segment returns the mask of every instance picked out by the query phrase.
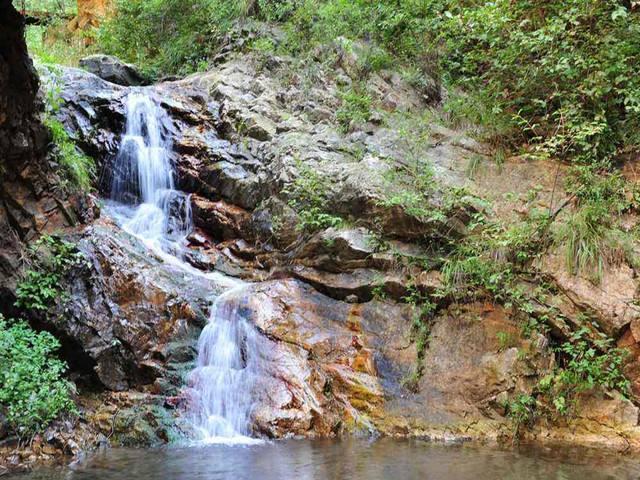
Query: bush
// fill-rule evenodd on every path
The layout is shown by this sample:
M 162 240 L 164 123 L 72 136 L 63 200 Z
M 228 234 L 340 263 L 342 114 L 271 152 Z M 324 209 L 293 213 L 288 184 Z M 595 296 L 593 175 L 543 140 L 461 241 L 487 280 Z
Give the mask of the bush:
M 627 398 L 630 394 L 630 383 L 623 373 L 623 363 L 628 351 L 612 347 L 613 340 L 602 339 L 593 341 L 588 339 L 589 331 L 583 328 L 573 334 L 569 340 L 556 349 L 557 365 L 553 372 L 540 380 L 531 395 L 522 393 L 506 405 L 508 415 L 516 425 L 516 435 L 518 435 L 520 426 L 531 427 L 537 418 L 541 417 L 553 420 L 559 417 L 570 417 L 577 412 L 579 393 L 594 391 L 617 391 Z
M 362 124 L 369 120 L 371 115 L 372 101 L 371 97 L 367 93 L 355 88 L 351 88 L 341 94 L 342 104 L 336 113 L 336 118 L 343 131 L 347 132 L 356 124 Z
M 576 396 L 580 393 L 597 389 L 603 391 L 617 390 L 627 397 L 630 393 L 630 382 L 624 375 L 622 371 L 624 359 L 629 351 L 612 347 L 613 340 L 598 340 L 594 342 L 588 339 L 588 330 L 583 328 L 573 334 L 569 341 L 562 344 L 558 350 L 559 365 L 554 373 L 542 379 L 538 386 L 540 391 L 553 406 L 557 414 L 564 415 L 572 414 L 576 406 Z
M 74 386 L 63 378 L 67 365 L 54 357 L 54 353 L 60 346 L 57 340 L 47 332 L 36 333 L 25 323 L 21 321 L 15 322 L 7 321 L 0 314 L 0 409 L 6 417 L 15 434 L 24 439 L 44 429 L 61 414 L 75 412 L 75 406 L 70 396 Z
M 59 300 L 65 300 L 65 294 L 61 290 L 61 285 L 64 275 L 74 266 L 84 261 L 84 255 L 76 250 L 75 245 L 60 239 L 46 235 L 44 235 L 29 249 L 29 256 L 33 263 L 32 268 L 28 269 L 16 289 L 16 295 L 17 299 L 15 305 L 20 308 L 45 312 Z
M 639 144 L 638 129 L 640 122 L 640 81 L 633 68 L 640 60 L 640 17 L 622 2 L 611 0 L 593 2 L 588 0 L 548 1 L 520 1 L 500 0 L 493 2 L 431 0 L 431 18 L 428 22 L 429 30 L 445 48 L 440 57 L 442 68 L 451 81 L 458 83 L 469 91 L 480 91 L 488 98 L 494 109 L 510 117 L 515 130 L 524 133 L 527 139 L 537 145 L 539 153 L 584 162 L 590 162 L 609 158 L 629 147 L 637 148 Z
M 283 191 L 289 198 L 289 206 L 295 210 L 299 217 L 299 229 L 309 232 L 313 232 L 331 227 L 339 227 L 343 222 L 342 218 L 328 212 L 327 207 L 327 194 L 330 186 L 329 180 L 316 171 L 310 168 L 299 161 L 297 165 L 299 172 L 298 177 Z
M 206 0 L 115 0 L 115 14 L 101 26 L 97 39 L 102 49 L 125 60 L 138 63 L 151 77 L 163 74 L 188 74 L 194 71 L 216 53 L 221 40 L 235 19 L 246 13 L 248 3 L 244 1 Z

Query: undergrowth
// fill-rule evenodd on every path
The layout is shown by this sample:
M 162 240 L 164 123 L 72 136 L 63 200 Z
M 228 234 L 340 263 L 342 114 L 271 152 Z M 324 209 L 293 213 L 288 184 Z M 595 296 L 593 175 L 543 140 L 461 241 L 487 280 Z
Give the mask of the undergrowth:
M 530 428 L 540 419 L 544 418 L 552 421 L 569 418 L 578 414 L 580 394 L 585 393 L 618 391 L 623 397 L 629 397 L 631 393 L 629 380 L 624 376 L 623 367 L 625 358 L 628 354 L 627 350 L 614 347 L 611 339 L 602 338 L 595 341 L 589 339 L 590 332 L 583 328 L 573 333 L 568 340 L 555 349 L 557 364 L 553 371 L 538 381 L 530 394 L 519 394 L 505 405 L 509 418 L 513 420 L 516 439 L 520 434 L 523 427 Z
M 30 440 L 35 434 L 40 432 L 62 414 L 70 414 L 77 411 L 71 397 L 75 387 L 63 377 L 67 367 L 64 362 L 56 358 L 55 353 L 60 347 L 59 342 L 48 332 L 35 332 L 25 322 L 7 320 L 0 314 L 0 411 L 5 417 L 12 432 L 23 442 Z
M 337 227 L 343 224 L 344 220 L 339 216 L 330 213 L 328 206 L 328 192 L 330 188 L 329 179 L 299 160 L 296 164 L 298 170 L 296 178 L 282 191 L 289 199 L 288 204 L 297 214 L 299 218 L 298 229 L 310 233 L 330 227 Z
M 47 313 L 52 306 L 66 298 L 66 294 L 61 288 L 63 278 L 72 268 L 86 261 L 84 255 L 78 251 L 75 245 L 59 238 L 48 235 L 44 235 L 29 248 L 27 259 L 29 267 L 25 272 L 16 289 L 16 306 L 23 309 Z

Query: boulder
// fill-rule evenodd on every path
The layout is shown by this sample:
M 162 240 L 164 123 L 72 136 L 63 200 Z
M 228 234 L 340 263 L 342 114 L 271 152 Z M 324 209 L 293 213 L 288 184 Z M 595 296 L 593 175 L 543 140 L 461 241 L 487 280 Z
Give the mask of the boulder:
M 148 80 L 144 77 L 134 65 L 125 63 L 113 56 L 100 54 L 96 54 L 82 58 L 79 62 L 80 67 L 106 81 L 123 86 L 138 86 L 148 84 Z

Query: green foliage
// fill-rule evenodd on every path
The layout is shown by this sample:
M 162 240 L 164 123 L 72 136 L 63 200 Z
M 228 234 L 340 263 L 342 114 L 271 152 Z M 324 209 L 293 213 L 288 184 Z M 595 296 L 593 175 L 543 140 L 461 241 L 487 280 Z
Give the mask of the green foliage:
M 31 268 L 26 271 L 16 290 L 16 306 L 24 309 L 45 312 L 60 299 L 64 300 L 65 296 L 60 287 L 64 276 L 70 269 L 84 261 L 84 255 L 76 250 L 75 245 L 55 237 L 44 235 L 29 248 L 29 257 L 33 263 Z
M 236 20 L 247 16 L 282 24 L 288 37 L 284 42 L 291 53 L 298 54 L 339 39 L 365 41 L 364 71 L 374 71 L 395 64 L 401 66 L 417 84 L 425 70 L 455 87 L 445 106 L 452 121 L 483 125 L 483 136 L 509 144 L 531 143 L 536 154 L 571 159 L 584 163 L 606 159 L 640 145 L 640 80 L 633 67 L 640 62 L 640 22 L 638 12 L 622 2 L 578 0 L 541 2 L 500 0 L 492 2 L 441 0 L 400 0 L 393 2 L 361 0 L 266 0 L 231 2 L 220 0 L 158 0 L 151 2 L 140 0 L 117 0 L 116 16 L 101 28 L 99 43 L 109 52 L 142 64 L 157 73 L 188 73 L 216 53 L 222 39 Z M 348 93 L 341 123 L 366 113 L 366 98 Z
M 48 27 L 35 25 L 26 27 L 26 40 L 29 54 L 39 62 L 46 65 L 56 64 L 77 67 L 80 59 L 88 55 L 93 52 L 92 48 L 86 46 L 86 40 L 92 36 L 94 32 L 90 30 L 74 34 L 66 34 L 65 19 L 52 22 Z
M 536 408 L 537 404 L 535 398 L 530 395 L 524 394 L 520 394 L 512 401 L 506 404 L 507 415 L 515 425 L 515 435 L 518 436 L 520 428 L 524 426 L 528 427 L 532 426 L 536 418 L 537 413 Z
M 418 392 L 418 384 L 424 373 L 424 359 L 428 346 L 432 322 L 437 309 L 437 304 L 433 302 L 433 298 L 419 289 L 415 284 L 410 283 L 407 287 L 407 292 L 402 300 L 412 307 L 413 314 L 412 331 L 412 337 L 416 344 L 417 356 L 416 361 L 416 365 L 412 373 L 402 380 L 403 386 L 413 392 Z
M 593 341 L 588 340 L 588 330 L 583 328 L 574 333 L 568 342 L 563 343 L 558 350 L 560 364 L 553 373 L 540 381 L 538 387 L 540 392 L 553 407 L 556 413 L 560 415 L 567 415 L 572 413 L 576 406 L 576 396 L 581 393 L 597 389 L 604 391 L 616 390 L 626 396 L 630 395 L 630 382 L 625 377 L 622 371 L 624 359 L 628 352 L 622 349 L 612 347 L 613 340 L 607 339 Z
M 465 296 L 479 290 L 492 296 L 495 300 L 504 302 L 509 306 L 520 303 L 521 294 L 515 284 L 518 271 L 538 256 L 545 247 L 544 234 L 549 224 L 548 215 L 534 210 L 525 221 L 506 226 L 498 222 L 486 222 L 481 216 L 473 227 L 474 231 L 462 242 L 458 244 L 443 265 L 442 271 L 449 290 L 457 296 Z
M 65 129 L 63 124 L 53 116 L 47 116 L 44 121 L 45 125 L 51 133 L 53 142 L 56 148 L 55 152 L 56 158 L 62 167 L 69 186 L 73 189 L 77 189 L 83 191 L 91 191 L 95 174 L 95 164 L 92 158 L 80 152 L 74 141 L 69 136 Z
M 372 101 L 371 97 L 360 88 L 356 87 L 352 87 L 341 94 L 342 104 L 336 113 L 336 118 L 342 129 L 346 132 L 350 130 L 355 125 L 364 123 L 369 120 L 371 115 Z
M 595 2 L 584 0 L 534 2 L 530 1 L 463 2 L 448 0 L 433 0 L 428 2 L 432 10 L 431 18 L 427 20 L 428 29 L 446 49 L 441 58 L 441 66 L 450 79 L 469 91 L 481 91 L 494 110 L 504 112 L 518 132 L 523 132 L 542 154 L 588 162 L 609 158 L 628 146 L 637 146 L 638 121 L 640 117 L 640 81 L 632 68 L 640 59 L 640 22 L 639 15 L 621 2 L 611 0 Z
M 298 6 L 301 2 L 298 0 L 257 0 L 258 9 L 260 17 L 268 21 L 283 21 L 289 19 Z
M 388 193 L 380 202 L 381 206 L 388 208 L 399 207 L 407 214 L 417 219 L 424 221 L 442 219 L 442 212 L 433 205 L 432 198 L 436 184 L 433 177 L 434 173 L 431 165 L 417 162 L 406 165 L 394 165 L 394 169 L 390 170 L 388 177 L 390 188 Z
M 114 16 L 101 25 L 97 38 L 98 43 L 105 52 L 116 55 L 125 60 L 138 63 L 151 76 L 165 74 L 187 74 L 195 71 L 216 54 L 222 39 L 229 30 L 235 19 L 244 16 L 247 12 L 248 3 L 243 1 L 207 0 L 116 0 Z
M 8 322 L 0 314 L 0 410 L 6 417 L 15 434 L 24 439 L 44 429 L 61 414 L 75 412 L 75 406 L 70 396 L 74 386 L 63 378 L 67 365 L 54 357 L 54 353 L 60 346 L 57 340 L 47 332 L 36 333 L 25 322 Z
M 573 168 L 567 182 L 567 189 L 576 199 L 577 208 L 559 228 L 556 233 L 556 243 L 564 245 L 567 268 L 571 274 L 587 274 L 595 283 L 599 283 L 606 267 L 627 260 L 632 266 L 635 262 L 626 234 L 617 228 L 617 219 L 622 212 L 631 206 L 626 194 L 626 184 L 620 174 L 601 171 L 594 166 L 578 166 Z
M 91 191 L 96 172 L 95 161 L 80 151 L 65 129 L 62 123 L 55 116 L 61 106 L 60 89 L 58 85 L 55 71 L 50 70 L 51 79 L 46 89 L 46 106 L 44 123 L 50 132 L 54 149 L 55 158 L 59 163 L 63 170 L 67 188 L 74 190 Z
M 289 197 L 289 206 L 295 210 L 299 217 L 298 229 L 308 232 L 313 232 L 331 227 L 337 227 L 343 224 L 343 218 L 332 214 L 327 211 L 327 193 L 330 187 L 330 180 L 300 161 L 297 161 L 298 175 L 295 179 L 288 187 L 284 189 L 284 193 Z
M 506 405 L 508 415 L 516 426 L 516 436 L 521 426 L 531 427 L 536 419 L 541 417 L 553 420 L 559 417 L 569 417 L 575 414 L 578 406 L 579 394 L 596 390 L 603 391 L 618 391 L 624 396 L 630 395 L 630 383 L 623 373 L 623 364 L 628 351 L 612 347 L 613 340 L 607 339 L 589 341 L 589 331 L 583 328 L 574 333 L 569 340 L 557 348 L 558 364 L 552 373 L 541 379 L 531 394 L 521 394 Z
M 25 0 L 24 5 L 27 12 L 43 12 L 55 15 L 74 14 L 77 12 L 77 1 L 73 0 Z M 16 6 L 21 8 L 21 4 L 17 2 Z

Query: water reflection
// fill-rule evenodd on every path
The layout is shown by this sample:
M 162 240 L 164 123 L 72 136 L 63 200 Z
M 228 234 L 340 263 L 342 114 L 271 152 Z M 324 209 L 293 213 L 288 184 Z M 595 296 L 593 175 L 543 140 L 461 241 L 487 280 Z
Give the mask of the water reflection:
M 108 450 L 94 455 L 68 469 L 47 470 L 20 477 L 24 480 L 135 480 L 227 480 L 256 479 L 273 480 L 348 479 L 379 480 L 383 479 L 458 480 L 521 480 L 525 479 L 542 480 L 640 479 L 640 458 L 611 455 L 582 450 L 521 448 L 519 452 L 461 446 L 447 446 L 417 441 L 400 441 L 388 439 L 372 441 L 354 439 L 342 441 L 285 441 L 252 446 L 214 446 L 195 448 L 171 448 L 152 450 Z

